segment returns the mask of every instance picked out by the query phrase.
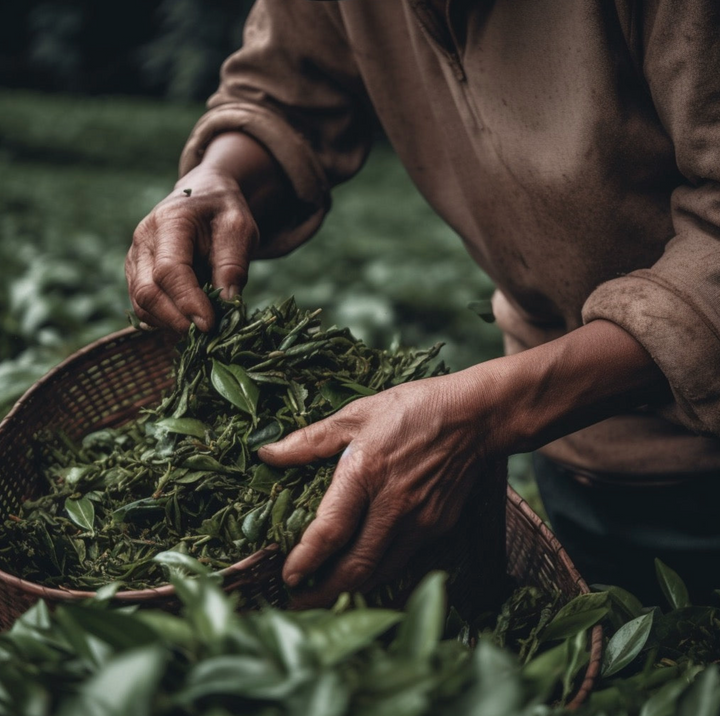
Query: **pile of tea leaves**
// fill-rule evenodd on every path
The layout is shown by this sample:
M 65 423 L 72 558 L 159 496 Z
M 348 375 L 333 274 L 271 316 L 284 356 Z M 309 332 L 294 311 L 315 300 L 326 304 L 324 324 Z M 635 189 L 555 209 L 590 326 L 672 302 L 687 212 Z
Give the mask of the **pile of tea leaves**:
M 166 580 L 154 556 L 169 549 L 192 556 L 217 571 L 274 542 L 285 552 L 293 547 L 312 518 L 329 484 L 337 458 L 322 460 L 307 466 L 276 470 L 261 462 L 256 453 L 260 447 L 334 413 L 349 402 L 405 382 L 448 372 L 442 363 L 432 367 L 441 345 L 422 351 L 371 349 L 342 328 L 321 329 L 318 313 L 300 310 L 292 299 L 248 315 L 242 300 L 222 301 L 217 291 L 209 293 L 217 317 L 215 329 L 205 334 L 192 327 L 180 350 L 174 387 L 157 408 L 144 412 L 139 419 L 116 429 L 105 429 L 89 434 L 77 445 L 60 432 L 36 435 L 47 482 L 47 494 L 25 502 L 18 513 L 4 520 L 0 567 L 11 573 L 49 586 L 94 589 L 113 581 L 133 590 L 156 586 Z

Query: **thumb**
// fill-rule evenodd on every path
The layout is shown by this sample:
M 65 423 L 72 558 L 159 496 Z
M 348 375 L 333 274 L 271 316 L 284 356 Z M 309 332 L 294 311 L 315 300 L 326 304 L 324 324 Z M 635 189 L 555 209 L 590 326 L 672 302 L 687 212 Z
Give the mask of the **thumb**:
M 230 299 L 239 294 L 247 281 L 250 256 L 258 243 L 258 230 L 254 220 L 247 209 L 226 210 L 215 218 L 213 242 L 209 260 L 212 271 L 212 282 L 214 287 L 223 289 L 222 294 L 225 299 Z
M 258 455 L 265 462 L 276 467 L 282 467 L 305 464 L 318 459 L 330 457 L 338 453 L 346 447 L 353 438 L 353 432 L 344 421 L 337 420 L 334 415 L 307 427 L 296 431 L 277 442 L 260 448 Z

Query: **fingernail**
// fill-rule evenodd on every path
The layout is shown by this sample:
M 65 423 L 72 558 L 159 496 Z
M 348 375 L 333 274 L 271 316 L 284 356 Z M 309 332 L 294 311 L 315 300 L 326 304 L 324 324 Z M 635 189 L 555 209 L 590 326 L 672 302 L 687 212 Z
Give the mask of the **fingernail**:
M 293 588 L 298 586 L 302 580 L 302 575 L 299 573 L 294 573 L 290 575 L 284 580 L 289 587 Z
M 229 300 L 231 300 L 240 294 L 240 288 L 234 285 L 230 285 L 226 290 L 226 295 Z

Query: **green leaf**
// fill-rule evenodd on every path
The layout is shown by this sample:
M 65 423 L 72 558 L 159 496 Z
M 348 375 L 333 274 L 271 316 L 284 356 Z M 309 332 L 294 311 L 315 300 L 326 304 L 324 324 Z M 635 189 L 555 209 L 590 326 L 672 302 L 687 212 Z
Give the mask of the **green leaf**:
M 93 634 L 77 621 L 69 610 L 61 608 L 55 611 L 54 621 L 61 629 L 68 643 L 76 655 L 84 662 L 86 667 L 94 670 L 106 662 L 113 654 L 114 648 L 105 641 Z
M 272 648 L 275 654 L 287 673 L 294 673 L 300 671 L 307 666 L 309 650 L 307 637 L 304 631 L 292 614 L 282 612 L 278 610 L 272 609 L 266 611 L 261 615 L 260 622 L 261 631 L 267 644 Z
M 225 474 L 233 472 L 233 468 L 222 465 L 219 461 L 210 455 L 206 454 L 201 454 L 195 453 L 186 458 L 182 463 L 183 467 L 198 471 L 204 471 L 215 472 Z
M 583 631 L 594 625 L 608 613 L 607 603 L 609 598 L 607 593 L 592 593 L 581 595 L 573 599 L 560 610 L 542 633 L 541 638 L 542 642 L 575 636 L 579 631 Z
M 330 404 L 333 409 L 337 410 L 351 400 L 352 396 L 342 389 L 338 383 L 334 381 L 328 381 L 320 386 L 320 395 Z
M 660 560 L 656 558 L 655 563 L 656 574 L 660 586 L 668 602 L 673 609 L 681 609 L 690 605 L 689 593 L 685 584 L 676 572 L 666 565 Z
M 59 473 L 69 487 L 75 487 L 85 475 L 90 474 L 94 471 L 91 466 L 85 466 L 81 467 L 77 466 L 66 468 Z
M 269 424 L 254 430 L 248 436 L 246 442 L 249 449 L 256 450 L 267 444 L 275 442 L 283 436 L 284 430 L 282 424 L 276 420 L 272 420 Z
M 720 712 L 720 671 L 717 664 L 709 664 L 697 678 L 683 697 L 676 716 L 717 716 Z
M 209 573 L 208 568 L 196 559 L 186 554 L 173 550 L 169 550 L 158 554 L 153 557 L 153 561 L 164 566 L 185 570 L 190 574 L 205 575 Z
M 342 387 L 350 390 L 357 394 L 364 396 L 372 396 L 378 393 L 376 390 L 366 386 L 359 384 L 355 382 L 347 381 L 342 381 L 341 383 Z
M 453 700 L 451 709 L 442 712 L 443 716 L 484 716 L 494 714 L 505 716 L 515 716 L 526 712 L 522 710 L 525 686 L 521 679 L 519 667 L 513 654 L 492 644 L 488 639 L 481 638 L 472 656 L 471 667 L 472 680 L 468 688 L 458 701 Z
M 152 702 L 162 676 L 167 658 L 166 651 L 157 645 L 153 645 L 125 652 L 111 660 L 98 672 L 81 686 L 79 696 L 61 711 L 61 716 L 106 716 L 115 715 L 150 716 Z
M 210 581 L 207 577 L 191 581 L 186 578 L 174 577 L 173 583 L 186 604 L 186 616 L 194 626 L 198 635 L 210 651 L 215 653 L 222 649 L 222 641 L 234 619 L 234 613 L 233 604 L 216 583 Z M 183 591 L 177 587 L 182 583 L 186 584 L 192 583 L 194 589 Z
M 481 319 L 487 323 L 492 323 L 496 321 L 491 300 L 479 300 L 477 301 L 472 301 L 467 304 L 467 308 L 477 314 Z
M 156 428 L 169 432 L 183 435 L 196 437 L 201 440 L 205 438 L 206 434 L 211 428 L 201 421 L 193 418 L 175 418 L 169 417 L 161 420 L 156 423 Z
M 542 699 L 547 698 L 561 679 L 568 666 L 569 660 L 567 641 L 556 646 L 531 659 L 522 669 L 523 677 L 532 683 L 532 694 Z
M 259 390 L 257 386 L 242 368 L 237 364 L 225 365 L 213 359 L 211 375 L 211 382 L 220 395 L 237 407 L 255 418 L 257 413 L 257 404 L 259 396 Z
M 611 611 L 618 613 L 619 617 L 624 617 L 623 622 L 640 616 L 643 612 L 643 606 L 639 599 L 628 591 L 620 587 L 612 585 L 595 584 L 591 587 L 597 591 L 606 592 L 610 595 Z
M 589 662 L 589 653 L 587 649 L 587 635 L 586 631 L 581 631 L 573 638 L 568 639 L 566 643 L 567 647 L 568 657 L 564 673 L 562 677 L 563 689 L 563 700 L 567 698 L 572 691 L 574 684 L 574 680 L 579 670 Z
M 325 666 L 333 666 L 369 645 L 377 638 L 403 619 L 403 615 L 397 611 L 377 609 L 359 609 L 334 616 L 329 612 L 326 618 L 308 627 L 308 638 L 320 662 Z
M 579 632 L 587 630 L 596 624 L 608 614 L 608 607 L 601 607 L 603 608 L 580 612 L 558 619 L 554 619 L 542 633 L 541 643 L 554 640 L 566 639 L 574 636 Z
M 131 614 L 127 614 L 117 610 L 90 607 L 74 604 L 66 604 L 58 609 L 68 613 L 73 620 L 88 633 L 108 644 L 117 652 L 150 644 L 154 641 L 154 635 Z
M 187 619 L 157 610 L 140 610 L 134 615 L 136 620 L 147 626 L 151 630 L 168 645 L 177 648 L 190 648 L 194 642 L 194 633 Z
M 651 695 L 649 699 L 644 703 L 640 712 L 640 716 L 678 716 L 678 712 L 677 707 L 679 698 L 687 689 L 689 685 L 688 679 L 684 676 L 676 679 L 664 684 L 661 688 Z
M 313 679 L 307 702 L 302 711 L 309 716 L 343 716 L 346 712 L 350 698 L 349 690 L 344 680 L 337 671 L 323 671 L 317 678 Z
M 26 631 L 28 628 L 32 629 L 37 628 L 45 630 L 51 628 L 51 614 L 47 604 L 43 601 L 38 601 L 17 619 L 11 628 L 10 633 L 15 634 Z
M 225 697 L 230 696 L 238 696 L 250 699 L 281 698 L 290 694 L 297 686 L 297 682 L 288 680 L 286 676 L 280 673 L 272 662 L 266 658 L 246 655 L 221 655 L 205 659 L 197 664 L 188 675 L 185 688 L 174 698 L 179 705 L 188 704 L 207 696 Z
M 158 499 L 151 497 L 137 500 L 122 506 L 112 512 L 112 521 L 117 524 L 138 518 L 142 519 L 146 519 L 152 515 L 161 513 L 165 507 L 166 499 Z
M 122 588 L 122 584 L 119 582 L 111 582 L 99 588 L 92 599 L 92 603 L 103 606 L 109 603 L 115 596 L 118 591 Z
M 405 616 L 392 647 L 398 654 L 415 659 L 427 659 L 433 654 L 442 635 L 446 616 L 446 602 L 444 585 L 448 575 L 441 572 L 430 572 L 412 593 L 405 610 Z
M 94 525 L 95 511 L 93 503 L 87 496 L 84 496 L 76 500 L 69 498 L 66 499 L 64 505 L 69 518 L 77 525 L 83 529 L 94 534 Z
M 613 675 L 631 663 L 641 651 L 647 642 L 652 627 L 654 612 L 649 613 L 636 618 L 626 624 L 617 631 L 610 640 L 605 650 L 603 662 L 602 675 L 606 677 Z
M 249 484 L 250 488 L 269 495 L 273 489 L 274 485 L 282 481 L 283 473 L 279 470 L 275 469 L 264 463 L 257 466 L 253 472 L 253 476 Z

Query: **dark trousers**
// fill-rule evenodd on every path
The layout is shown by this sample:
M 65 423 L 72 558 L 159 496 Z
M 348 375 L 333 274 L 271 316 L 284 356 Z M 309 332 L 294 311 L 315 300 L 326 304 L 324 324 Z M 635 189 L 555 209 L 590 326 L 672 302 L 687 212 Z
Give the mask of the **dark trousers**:
M 620 482 L 591 481 L 589 485 L 578 480 L 566 469 L 536 453 L 534 463 L 538 487 L 553 530 L 586 582 L 618 585 L 635 594 L 646 606 L 655 605 L 667 606 L 656 582 L 654 559 L 659 558 L 678 573 L 686 583 L 694 604 L 716 603 L 713 590 L 720 589 L 720 475 L 704 474 L 675 484 L 647 485 L 625 485 Z

